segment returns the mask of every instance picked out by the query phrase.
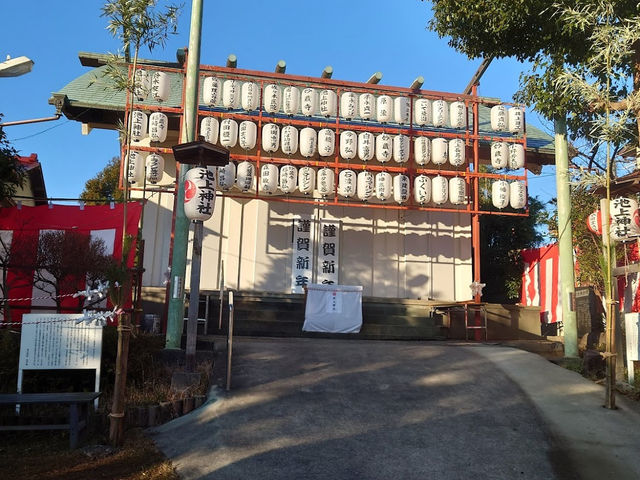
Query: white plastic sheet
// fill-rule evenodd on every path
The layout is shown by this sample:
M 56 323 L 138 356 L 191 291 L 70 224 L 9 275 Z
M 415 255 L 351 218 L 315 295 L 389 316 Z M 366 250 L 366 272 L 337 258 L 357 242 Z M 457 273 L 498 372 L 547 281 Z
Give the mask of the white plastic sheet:
M 338 333 L 358 333 L 362 325 L 362 286 L 308 284 L 307 289 L 307 295 L 305 315 L 305 320 L 303 326 L 303 331 Z

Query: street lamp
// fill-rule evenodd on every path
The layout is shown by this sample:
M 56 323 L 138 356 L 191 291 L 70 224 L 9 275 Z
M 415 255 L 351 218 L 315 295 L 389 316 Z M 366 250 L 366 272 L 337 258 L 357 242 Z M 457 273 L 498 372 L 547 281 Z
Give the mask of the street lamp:
M 22 75 L 27 73 L 31 71 L 34 64 L 32 60 L 25 56 L 22 56 L 12 59 L 8 54 L 5 62 L 0 62 L 0 77 L 14 77 Z

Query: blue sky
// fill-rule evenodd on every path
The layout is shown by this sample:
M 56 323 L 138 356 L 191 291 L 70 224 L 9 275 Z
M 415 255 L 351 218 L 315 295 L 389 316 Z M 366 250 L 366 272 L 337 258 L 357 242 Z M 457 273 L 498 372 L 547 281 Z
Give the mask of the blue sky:
M 254 0 L 217 1 L 204 0 L 201 64 L 224 65 L 229 53 L 237 54 L 239 68 L 272 71 L 280 58 L 287 62 L 287 74 L 318 76 L 326 65 L 333 65 L 335 79 L 364 82 L 375 70 L 383 73 L 383 85 L 408 86 L 420 74 L 426 79 L 423 88 L 456 93 L 464 89 L 480 63 L 457 53 L 427 28 L 431 13 L 431 3 L 417 0 L 386 1 L 378 0 L 326 0 L 322 3 L 297 0 L 264 1 Z M 79 63 L 78 52 L 116 53 L 120 45 L 106 30 L 107 19 L 99 17 L 104 0 L 70 0 L 60 1 L 23 0 L 15 2 L 3 1 L 3 36 L 1 57 L 25 55 L 36 61 L 32 72 L 17 78 L 0 78 L 0 113 L 4 114 L 4 122 L 50 116 L 56 112 L 47 102 L 51 94 L 88 70 Z M 80 124 L 63 118 L 54 122 L 7 127 L 5 131 L 9 140 L 22 155 L 37 153 L 42 166 L 49 197 L 77 198 L 87 180 L 101 170 L 110 158 L 119 154 L 117 132 L 94 130 L 86 137 L 81 134 Z M 514 60 L 495 60 L 484 75 L 479 90 L 480 94 L 510 101 L 518 86 L 518 76 L 525 67 Z M 191 1 L 185 0 L 176 35 L 169 38 L 165 48 L 141 52 L 142 57 L 173 61 L 177 49 L 188 45 Z M 548 167 L 539 178 L 530 174 L 530 192 L 546 200 L 555 195 L 555 182 Z M 527 121 L 550 133 L 550 127 L 529 112 Z

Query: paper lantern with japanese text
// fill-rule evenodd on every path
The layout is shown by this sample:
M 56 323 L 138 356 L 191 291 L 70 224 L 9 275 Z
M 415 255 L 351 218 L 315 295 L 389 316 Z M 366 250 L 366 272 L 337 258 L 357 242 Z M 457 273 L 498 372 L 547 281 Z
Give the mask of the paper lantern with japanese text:
M 432 102 L 432 122 L 434 127 L 447 127 L 449 122 L 449 109 L 446 101 L 442 100 L 436 100 Z
M 224 81 L 223 86 L 223 106 L 228 109 L 238 109 L 241 104 L 241 81 L 229 79 Z
M 415 202 L 421 205 L 428 203 L 431 199 L 431 194 L 432 188 L 431 179 L 427 176 L 422 174 L 414 177 L 414 185 L 413 190 L 414 198 Z
M 221 190 L 226 191 L 230 190 L 233 186 L 235 182 L 236 176 L 236 167 L 235 163 L 230 161 L 230 162 L 223 166 L 219 166 L 217 172 L 217 182 L 218 186 Z
M 143 182 L 144 176 L 145 160 L 142 153 L 138 151 L 132 150 L 129 153 L 129 159 L 127 177 L 129 183 L 132 184 L 141 185 Z
M 509 202 L 511 207 L 515 209 L 522 209 L 526 207 L 527 201 L 527 193 L 525 184 L 521 181 L 514 181 L 509 184 L 510 192 L 510 198 Z
M 312 88 L 306 88 L 301 91 L 300 109 L 301 113 L 306 116 L 311 116 L 315 115 L 317 111 L 318 99 L 318 95 L 316 90 Z
M 387 172 L 383 172 L 376 173 L 375 178 L 375 190 L 376 198 L 381 201 L 386 201 L 391 197 L 392 193 L 392 179 L 391 175 Z
M 298 172 L 296 167 L 292 165 L 283 165 L 280 169 L 280 179 L 279 183 L 281 191 L 286 194 L 292 193 L 297 189 Z
M 357 174 L 352 170 L 350 169 L 340 170 L 339 176 L 338 189 L 338 194 L 346 198 L 351 198 L 356 194 L 357 184 Z
M 222 97 L 222 84 L 221 80 L 216 77 L 209 76 L 205 77 L 202 83 L 202 91 L 203 101 L 207 106 L 213 107 L 217 106 L 221 103 Z
M 508 127 L 507 110 L 504 105 L 496 105 L 491 107 L 490 114 L 490 119 L 491 129 L 495 131 L 507 131 Z
M 258 84 L 254 82 L 246 82 L 242 84 L 241 91 L 241 107 L 246 111 L 254 111 L 258 109 L 260 100 L 260 88 Z
M 205 117 L 201 120 L 200 129 L 200 135 L 202 135 L 206 141 L 213 144 L 217 143 L 218 139 L 219 131 L 219 121 L 214 117 Z
M 264 89 L 264 93 L 263 106 L 265 111 L 269 113 L 275 113 L 279 112 L 281 104 L 281 91 L 279 85 L 275 84 L 268 84 Z
M 240 147 L 246 150 L 251 150 L 256 147 L 257 137 L 257 125 L 251 121 L 246 120 L 241 122 L 239 126 L 238 139 Z
M 357 134 L 352 131 L 344 131 L 340 133 L 340 155 L 343 159 L 348 160 L 355 158 L 357 151 Z
M 311 194 L 314 190 L 316 182 L 316 173 L 314 169 L 308 166 L 304 166 L 299 169 L 298 174 L 298 188 L 300 192 L 306 195 Z
M 262 131 L 262 148 L 265 152 L 272 153 L 277 151 L 279 146 L 279 138 L 280 134 L 278 125 L 273 123 L 268 123 L 263 126 Z
M 610 213 L 611 217 L 610 234 L 612 240 L 625 242 L 633 239 L 640 234 L 640 227 L 637 222 L 638 218 L 637 216 L 638 204 L 634 198 L 621 197 L 610 200 Z
M 317 140 L 318 144 L 318 151 L 320 156 L 325 157 L 329 157 L 333 155 L 335 150 L 335 133 L 332 129 L 324 128 L 319 131 Z
M 523 133 L 524 129 L 524 110 L 520 107 L 515 106 L 508 109 L 508 130 L 513 134 L 519 134 Z
M 169 99 L 170 93 L 170 80 L 169 76 L 166 72 L 154 71 L 151 77 L 151 94 L 153 99 L 158 102 L 165 102 Z
M 348 120 L 355 118 L 358 114 L 358 95 L 353 92 L 343 92 L 340 97 L 340 116 Z
M 371 120 L 376 118 L 376 100 L 374 95 L 369 93 L 364 93 L 359 95 L 358 105 L 359 115 L 361 119 L 366 120 Z
M 152 142 L 157 142 L 161 143 L 166 141 L 168 130 L 168 116 L 161 112 L 153 112 L 149 118 L 149 137 Z
M 131 137 L 133 141 L 140 141 L 147 135 L 148 123 L 148 119 L 147 115 L 143 112 L 138 110 L 134 110 L 131 114 L 131 122 L 132 126 L 131 133 Z
M 509 183 L 504 180 L 497 180 L 492 183 L 492 203 L 495 208 L 501 209 L 505 208 L 509 205 L 510 197 L 510 190 Z
M 408 176 L 403 174 L 398 174 L 393 179 L 393 196 L 395 203 L 402 204 L 407 202 L 410 196 L 410 180 Z
M 393 107 L 393 100 L 391 96 L 385 95 L 381 95 L 377 97 L 376 104 L 377 118 L 378 122 L 385 123 L 392 121 L 393 119 L 394 108 Z
M 301 96 L 300 91 L 297 87 L 289 85 L 283 89 L 283 112 L 288 115 L 295 115 L 299 112 L 300 108 L 300 100 Z
M 383 163 L 388 162 L 392 158 L 393 150 L 393 142 L 392 138 L 389 134 L 383 133 L 376 136 L 376 158 L 379 162 Z
M 326 167 L 319 170 L 317 174 L 317 189 L 319 194 L 323 197 L 329 196 L 333 193 L 334 189 L 334 171 Z
M 521 144 L 510 144 L 508 148 L 509 148 L 509 163 L 508 165 L 510 169 L 515 170 L 519 169 L 524 168 L 525 164 L 525 157 L 524 146 Z
M 458 129 L 465 128 L 467 124 L 467 115 L 466 106 L 464 102 L 460 101 L 456 101 L 449 104 L 449 109 L 450 127 Z
M 421 126 L 431 125 L 433 120 L 433 113 L 431 100 L 423 98 L 421 98 L 414 101 L 414 123 Z
M 438 175 L 432 179 L 432 199 L 434 203 L 439 205 L 447 202 L 448 198 L 448 187 L 449 185 L 447 180 L 445 177 Z
M 215 167 L 196 167 L 187 171 L 185 175 L 184 194 L 184 212 L 186 217 L 192 221 L 205 221 L 211 218 L 214 209 L 216 193 L 216 182 Z
M 291 155 L 296 153 L 298 149 L 298 143 L 299 137 L 297 128 L 291 125 L 287 125 L 282 128 L 281 135 L 281 148 L 283 153 L 287 155 Z
M 161 155 L 154 153 L 150 153 L 146 158 L 146 178 L 149 183 L 153 184 L 157 184 L 162 178 L 164 171 L 164 159 Z
M 255 167 L 252 163 L 247 161 L 242 161 L 244 162 L 239 163 L 237 168 L 236 175 L 236 185 L 242 192 L 246 192 L 252 189 L 254 184 L 255 176 Z
M 590 231 L 595 234 L 602 235 L 602 219 L 600 210 L 596 210 L 596 211 L 590 214 L 587 219 L 587 226 Z
M 236 146 L 238 138 L 238 125 L 235 120 L 227 118 L 221 121 L 220 128 L 220 144 L 227 148 L 232 148 Z
M 453 177 L 449 179 L 449 198 L 451 203 L 455 205 L 463 205 L 467 203 L 466 187 L 466 183 L 463 177 Z
M 432 162 L 436 165 L 442 165 L 448 162 L 448 141 L 443 138 L 436 138 L 431 141 L 431 158 Z
M 151 89 L 151 79 L 150 72 L 142 69 L 135 70 L 134 81 L 134 94 L 137 101 L 141 102 L 145 100 L 148 96 Z
M 491 142 L 491 164 L 493 168 L 498 169 L 502 169 L 508 167 L 509 153 L 509 145 L 505 142 Z
M 453 166 L 461 166 L 465 164 L 465 144 L 464 140 L 458 138 L 449 140 L 448 149 L 449 163 Z
M 277 192 L 279 175 L 278 169 L 276 165 L 272 164 L 262 164 L 260 171 L 260 194 L 267 194 L 271 195 Z
M 396 163 L 405 163 L 409 160 L 410 150 L 410 141 L 408 136 L 400 134 L 393 137 L 393 158 Z
M 370 160 L 374 157 L 375 151 L 375 136 L 370 132 L 362 132 L 358 134 L 357 144 L 358 142 L 358 155 L 359 159 L 366 162 Z
M 299 144 L 300 152 L 303 157 L 309 158 L 315 155 L 317 148 L 317 133 L 312 127 L 306 127 L 301 130 L 299 138 Z
M 373 196 L 374 192 L 375 179 L 373 173 L 365 170 L 358 173 L 357 182 L 357 195 L 359 199 L 366 202 Z
M 415 162 L 419 165 L 425 165 L 429 163 L 431 159 L 431 140 L 427 137 L 416 137 L 414 140 L 414 156 Z
M 335 117 L 337 114 L 337 94 L 333 90 L 325 89 L 320 92 L 319 99 L 319 110 L 321 115 L 327 117 Z
M 401 124 L 406 124 L 410 123 L 410 112 L 411 100 L 407 97 L 395 97 L 394 100 L 394 119 L 396 123 Z

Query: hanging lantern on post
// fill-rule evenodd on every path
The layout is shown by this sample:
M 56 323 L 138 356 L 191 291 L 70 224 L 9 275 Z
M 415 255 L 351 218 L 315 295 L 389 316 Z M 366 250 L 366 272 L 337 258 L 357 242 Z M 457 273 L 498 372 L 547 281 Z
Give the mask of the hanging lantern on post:
M 292 165 L 283 165 L 280 169 L 280 181 L 279 183 L 281 191 L 286 194 L 292 193 L 296 190 L 297 186 L 298 173 L 296 167 Z
M 449 162 L 452 166 L 458 167 L 464 165 L 466 160 L 465 157 L 465 144 L 464 140 L 458 138 L 449 140 L 448 148 L 448 152 Z
M 243 161 L 238 165 L 236 175 L 236 184 L 239 189 L 243 192 L 247 192 L 253 188 L 253 184 L 255 177 L 255 168 L 253 164 L 247 161 Z
M 273 123 L 268 123 L 263 126 L 262 131 L 262 148 L 265 152 L 272 153 L 277 151 L 279 146 L 279 138 L 280 134 L 278 125 Z
M 392 158 L 393 150 L 393 143 L 392 138 L 389 134 L 383 133 L 376 136 L 376 160 L 382 163 L 388 162 Z
M 410 146 L 409 137 L 401 134 L 394 136 L 393 141 L 393 158 L 396 163 L 405 163 L 409 160 Z
M 510 190 L 509 183 L 504 180 L 497 180 L 492 183 L 492 203 L 495 208 L 501 209 L 505 208 L 509 205 L 510 197 Z
M 338 194 L 346 198 L 351 198 L 356 194 L 357 184 L 357 177 L 354 171 L 350 169 L 346 169 L 339 172 Z
M 334 189 L 334 171 L 326 167 L 319 170 L 317 176 L 317 189 L 319 194 L 324 198 L 333 193 Z
M 403 174 L 398 174 L 393 179 L 393 193 L 394 201 L 399 204 L 407 203 L 410 195 L 410 180 L 408 176 Z
M 150 115 L 149 120 L 149 136 L 151 141 L 161 143 L 165 142 L 167 136 L 168 128 L 168 116 L 161 112 L 155 112 Z
M 289 85 L 284 88 L 283 93 L 283 110 L 286 115 L 292 116 L 297 114 L 300 108 L 300 98 L 301 98 L 299 89 L 297 87 Z
M 141 152 L 133 150 L 129 151 L 129 161 L 127 175 L 127 179 L 130 184 L 142 184 L 144 177 L 144 169 L 145 165 L 143 157 Z
M 432 124 L 433 115 L 432 105 L 430 100 L 423 98 L 421 98 L 414 101 L 414 123 L 421 126 L 430 125 Z
M 318 141 L 316 131 L 310 127 L 306 127 L 301 130 L 299 139 L 300 141 L 300 152 L 303 157 L 309 158 L 315 155 Z
M 376 100 L 374 95 L 369 93 L 364 93 L 359 95 L 358 107 L 360 118 L 364 120 L 371 120 L 376 118 Z
M 220 129 L 220 144 L 227 148 L 232 148 L 236 146 L 238 138 L 238 125 L 236 121 L 232 119 L 225 119 L 221 122 Z
M 202 85 L 202 90 L 203 102 L 207 105 L 211 107 L 215 107 L 221 103 L 222 95 L 222 84 L 221 80 L 215 77 L 209 76 L 204 78 Z
M 374 135 L 370 132 L 362 132 L 358 134 L 357 144 L 358 146 L 358 155 L 359 159 L 365 162 L 369 161 L 374 157 L 375 151 L 375 139 Z
M 335 117 L 337 114 L 337 94 L 333 90 L 325 89 L 320 92 L 319 101 L 319 108 L 321 116 L 330 117 Z
M 159 183 L 162 178 L 164 170 L 164 159 L 161 155 L 154 153 L 150 153 L 146 158 L 146 178 L 149 183 L 154 184 Z
M 392 180 L 391 175 L 387 172 L 382 171 L 375 175 L 375 190 L 377 199 L 384 202 L 390 198 L 392 193 Z
M 524 168 L 525 164 L 525 157 L 524 146 L 521 144 L 510 144 L 508 148 L 509 148 L 509 168 L 513 170 Z
M 281 92 L 280 87 L 276 84 L 270 84 L 265 87 L 264 92 L 264 97 L 263 106 L 265 111 L 269 113 L 278 113 L 280 109 L 281 103 Z
M 432 191 L 431 179 L 427 176 L 422 174 L 415 177 L 414 182 L 414 190 L 413 190 L 415 202 L 421 205 L 428 203 L 431 199 L 431 189 Z
M 523 133 L 524 129 L 524 112 L 522 108 L 514 106 L 508 109 L 508 130 L 513 134 L 519 135 Z
M 316 179 L 316 175 L 314 169 L 308 166 L 304 166 L 299 169 L 298 174 L 298 188 L 301 193 L 308 195 L 312 193 L 315 187 Z
M 242 108 L 246 111 L 253 111 L 257 110 L 259 106 L 260 94 L 260 88 L 258 84 L 254 82 L 246 82 L 242 84 L 241 91 L 241 104 Z
M 292 155 L 296 153 L 298 149 L 298 130 L 294 126 L 289 125 L 282 127 L 281 136 L 281 148 L 283 153 L 287 155 Z
M 392 121 L 393 117 L 393 101 L 391 97 L 387 95 L 381 95 L 377 97 L 376 109 L 377 113 L 377 118 L 378 122 L 385 123 Z
M 446 127 L 449 122 L 448 116 L 449 110 L 446 101 L 442 100 L 436 100 L 432 102 L 432 118 L 433 126 L 439 128 Z
M 373 195 L 374 191 L 374 185 L 375 181 L 374 176 L 371 172 L 365 170 L 358 173 L 357 182 L 357 194 L 358 198 L 364 202 L 368 201 Z
M 450 202 L 455 205 L 465 205 L 467 202 L 466 187 L 466 183 L 464 179 L 460 177 L 453 177 L 449 179 L 449 194 Z
M 344 131 L 340 133 L 340 155 L 343 159 L 348 160 L 355 158 L 357 150 L 357 134 L 352 131 Z
M 184 195 L 184 211 L 187 218 L 192 221 L 205 221 L 212 217 L 214 208 L 216 193 L 215 167 L 195 167 L 186 172 L 185 176 Z
M 602 221 L 601 214 L 600 210 L 596 210 L 596 211 L 590 214 L 587 219 L 587 226 L 590 231 L 595 234 L 600 235 L 602 234 Z
M 419 165 L 425 165 L 429 163 L 431 159 L 431 143 L 428 137 L 416 137 L 414 140 L 414 158 L 415 162 Z
M 301 96 L 301 100 L 300 109 L 302 114 L 306 116 L 314 116 L 317 110 L 318 100 L 317 91 L 312 88 L 306 88 L 302 90 Z
M 432 179 L 432 199 L 434 203 L 438 205 L 446 203 L 448 199 L 448 182 L 446 178 L 442 176 L 438 175 Z
M 235 182 L 236 176 L 236 165 L 232 162 L 228 162 L 226 165 L 218 167 L 217 176 L 217 182 L 218 186 L 221 190 L 226 191 L 230 190 L 233 186 Z
M 224 81 L 223 86 L 223 106 L 228 109 L 239 109 L 241 102 L 241 86 L 239 81 L 230 79 Z
M 442 165 L 448 162 L 448 141 L 443 138 L 436 138 L 432 140 L 431 145 L 432 163 L 436 165 Z
M 261 166 L 260 185 L 260 193 L 263 193 L 271 195 L 277 192 L 278 182 L 278 168 L 273 164 L 264 164 Z
M 352 92 L 342 92 L 340 99 L 340 115 L 347 120 L 351 120 L 357 116 L 358 112 L 358 97 L 356 93 Z
M 407 97 L 395 97 L 394 100 L 394 118 L 396 123 L 401 124 L 406 124 L 410 123 L 410 99 Z
M 458 129 L 465 128 L 467 124 L 467 112 L 465 103 L 461 101 L 452 102 L 449 106 L 450 112 L 450 127 Z
M 498 169 L 502 169 L 507 167 L 509 158 L 509 145 L 505 142 L 491 142 L 491 164 L 493 168 Z
M 131 114 L 131 134 L 132 140 L 137 142 L 142 140 L 147 134 L 148 120 L 147 115 L 143 112 L 138 110 L 134 110 Z
M 134 94 L 137 101 L 141 102 L 145 100 L 148 96 L 151 88 L 151 84 L 150 75 L 148 71 L 141 69 L 135 70 L 134 79 Z
M 505 105 L 496 105 L 491 107 L 490 114 L 490 121 L 492 130 L 497 131 L 507 131 L 508 126 L 507 119 L 507 111 Z
M 151 81 L 151 93 L 154 100 L 158 102 L 165 102 L 169 99 L 170 93 L 170 79 L 168 74 L 164 72 L 156 71 L 152 74 Z
M 329 157 L 333 155 L 335 150 L 335 134 L 333 130 L 327 128 L 323 128 L 318 133 L 318 151 L 320 156 L 325 157 Z
M 241 149 L 242 148 L 245 150 L 251 150 L 256 147 L 257 135 L 257 126 L 254 122 L 246 120 L 241 122 L 239 127 L 238 138 Z

